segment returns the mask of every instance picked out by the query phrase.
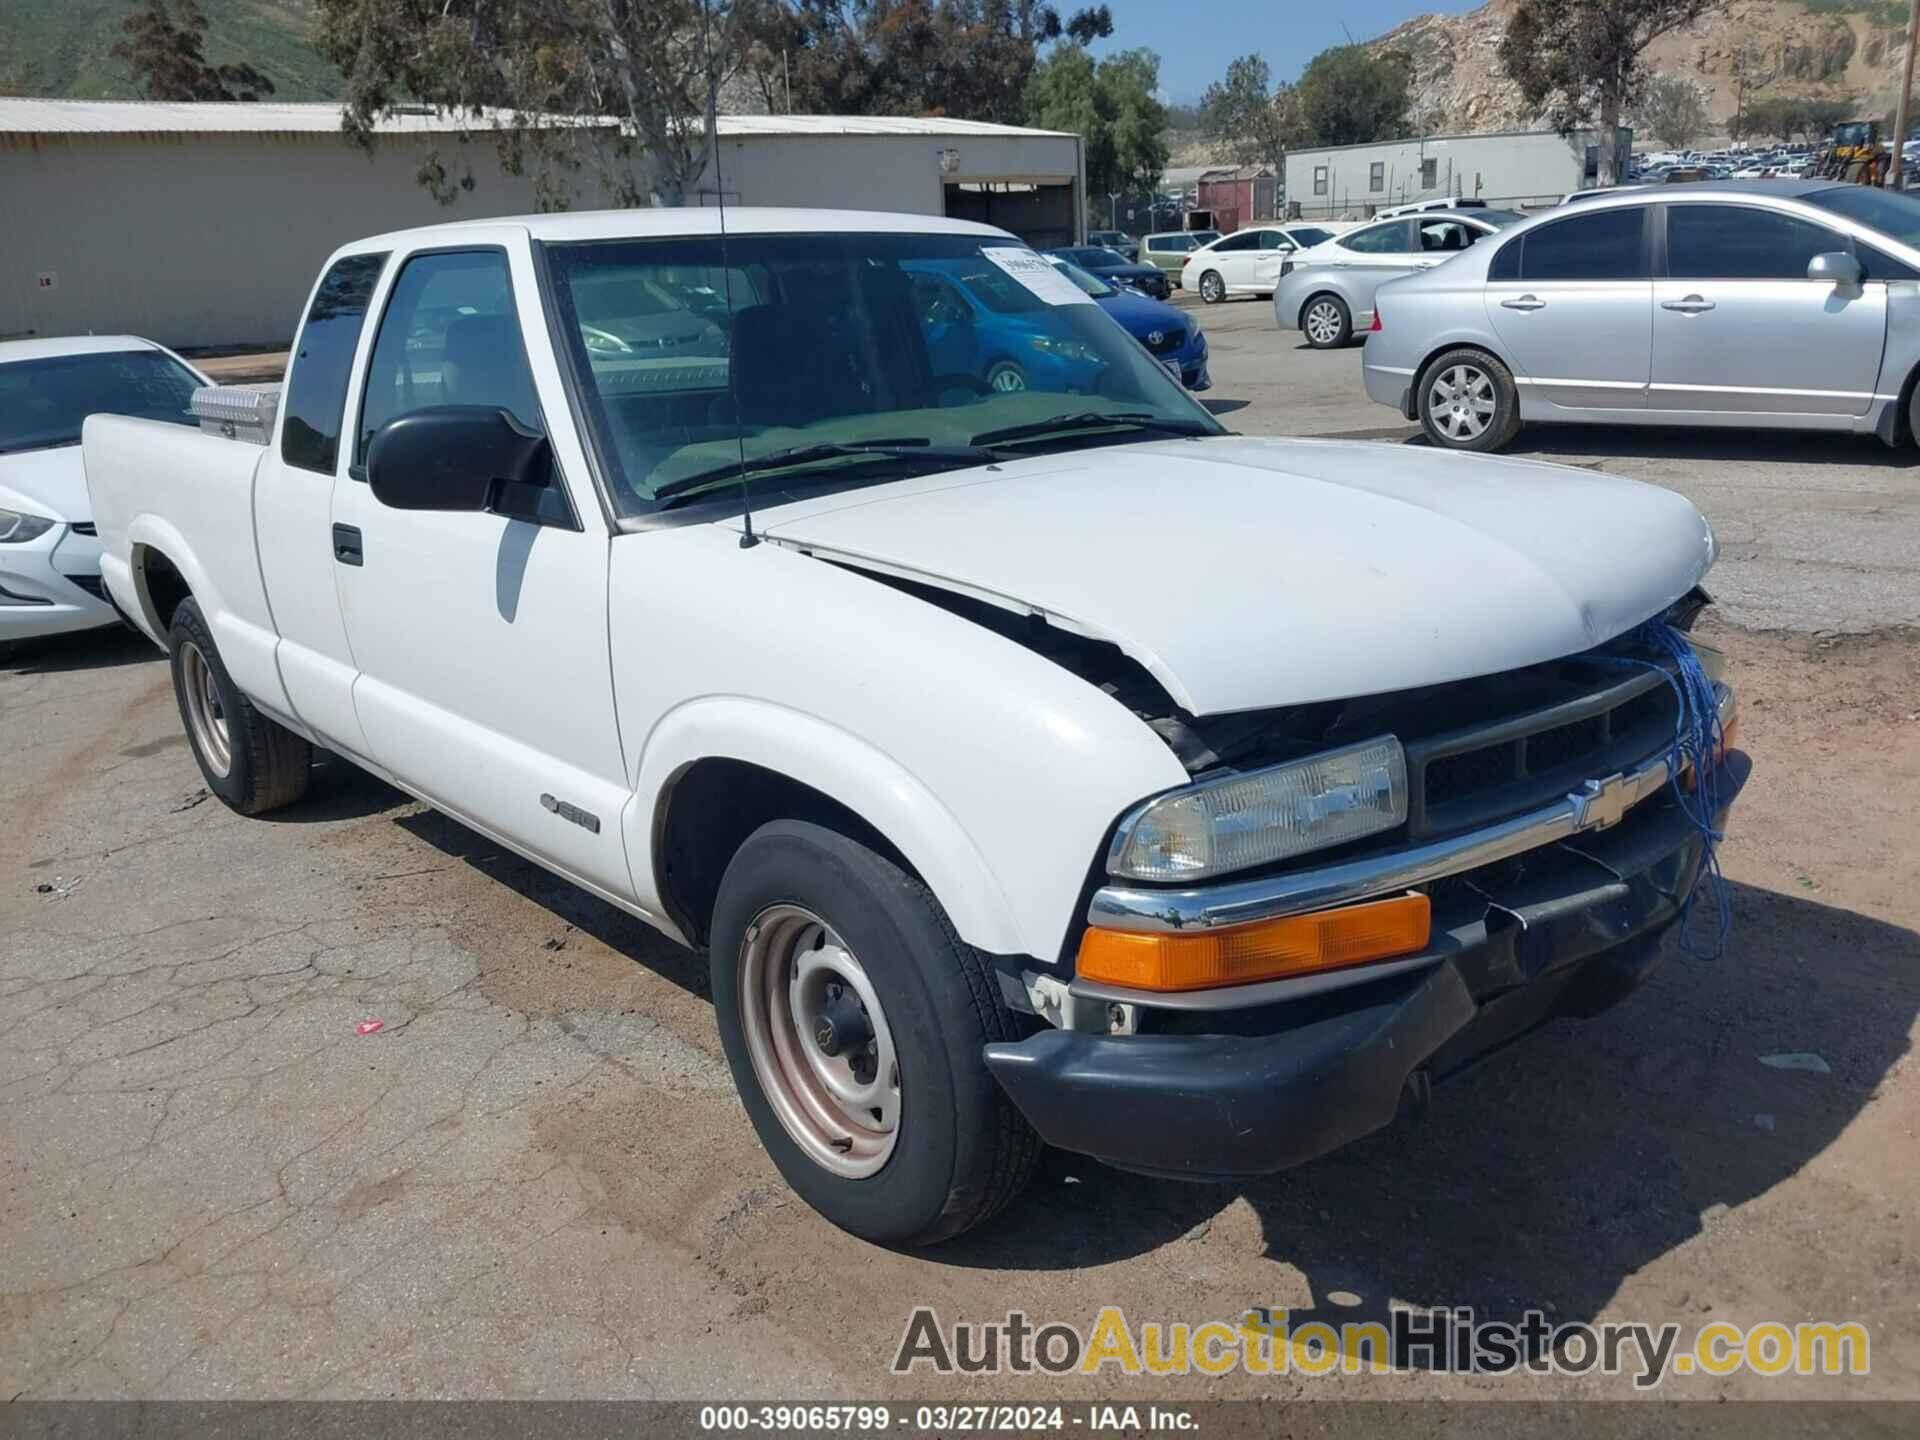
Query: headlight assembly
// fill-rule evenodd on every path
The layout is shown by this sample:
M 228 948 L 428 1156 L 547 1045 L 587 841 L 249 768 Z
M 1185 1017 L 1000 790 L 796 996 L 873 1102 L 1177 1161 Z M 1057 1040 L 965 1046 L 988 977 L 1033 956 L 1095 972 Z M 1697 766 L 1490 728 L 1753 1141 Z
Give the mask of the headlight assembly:
M 1404 752 L 1397 738 L 1386 736 L 1280 765 L 1214 779 L 1168 793 L 1142 805 L 1122 822 L 1109 854 L 1108 870 L 1112 876 L 1139 881 L 1172 882 L 1200 880 L 1347 843 L 1401 825 L 1406 820 L 1408 792 Z
M 1030 344 L 1037 350 L 1071 361 L 1084 363 L 1097 362 L 1100 358 L 1099 354 L 1085 343 L 1075 339 L 1036 334 L 1030 337 Z
M 0 509 L 0 544 L 23 543 L 36 539 L 61 522 L 36 516 Z

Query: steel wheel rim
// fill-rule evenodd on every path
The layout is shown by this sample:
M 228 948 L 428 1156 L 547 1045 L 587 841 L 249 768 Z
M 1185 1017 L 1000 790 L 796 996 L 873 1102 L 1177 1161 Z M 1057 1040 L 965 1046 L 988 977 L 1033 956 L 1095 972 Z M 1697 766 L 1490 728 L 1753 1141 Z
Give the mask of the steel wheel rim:
M 1481 368 L 1470 364 L 1455 364 L 1438 373 L 1428 389 L 1428 413 L 1435 427 L 1449 440 L 1470 441 L 1478 438 L 1490 428 L 1497 409 L 1497 398 L 1491 376 Z
M 1307 316 L 1307 327 L 1310 338 L 1322 343 L 1331 343 L 1339 335 L 1340 325 L 1338 311 L 1331 301 L 1321 301 L 1310 307 Z
M 1027 390 L 1026 378 L 1016 366 L 1005 364 L 997 367 L 990 373 L 988 382 L 992 389 L 999 392 L 1009 393 Z
M 204 654 L 194 642 L 182 642 L 180 653 L 182 689 L 188 725 L 197 749 L 217 776 L 227 776 L 231 767 L 231 745 L 226 716 L 212 668 Z
M 811 1161 L 834 1174 L 859 1180 L 879 1172 L 894 1152 L 902 1116 L 898 1055 L 880 1000 L 863 966 L 828 923 L 804 907 L 782 903 L 762 911 L 748 928 L 741 946 L 738 977 L 742 1027 L 759 1086 L 788 1135 Z

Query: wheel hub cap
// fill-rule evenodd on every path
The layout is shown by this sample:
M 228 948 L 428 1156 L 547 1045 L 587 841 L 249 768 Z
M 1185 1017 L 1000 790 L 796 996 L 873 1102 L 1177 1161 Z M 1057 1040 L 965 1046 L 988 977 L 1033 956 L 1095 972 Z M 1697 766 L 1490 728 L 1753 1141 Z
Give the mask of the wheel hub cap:
M 893 1039 L 881 1002 L 862 963 L 824 919 L 797 905 L 776 905 L 762 912 L 748 929 L 738 962 L 742 1027 L 757 1080 L 782 1126 L 807 1157 L 827 1170 L 849 1178 L 863 1178 L 881 1170 L 894 1150 L 901 1120 L 901 1077 Z
M 1484 371 L 1472 365 L 1451 366 L 1436 378 L 1430 388 L 1428 408 L 1435 426 L 1447 439 L 1472 440 L 1486 432 L 1493 420 L 1497 407 L 1492 378 Z
M 189 641 L 182 643 L 180 654 L 181 687 L 187 723 L 196 747 L 210 769 L 223 778 L 231 769 L 231 744 L 227 720 L 211 665 L 196 643 Z

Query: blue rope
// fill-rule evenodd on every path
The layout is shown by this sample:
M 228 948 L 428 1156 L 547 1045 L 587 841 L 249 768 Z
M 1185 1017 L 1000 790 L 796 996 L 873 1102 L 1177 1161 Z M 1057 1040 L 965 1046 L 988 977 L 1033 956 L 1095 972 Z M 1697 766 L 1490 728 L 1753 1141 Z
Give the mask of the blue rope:
M 1725 742 L 1712 683 L 1687 636 L 1659 618 L 1639 627 L 1632 637 L 1671 660 L 1671 666 L 1630 656 L 1597 657 L 1649 669 L 1662 676 L 1675 694 L 1677 705 L 1675 732 L 1668 759 L 1674 801 L 1702 838 L 1702 859 L 1681 908 L 1680 949 L 1694 959 L 1720 959 L 1732 928 L 1731 896 L 1720 869 L 1717 848 L 1723 836 L 1715 827 L 1715 817 L 1721 809 L 1722 772 L 1716 761 Z M 1697 945 L 1693 937 L 1693 906 L 1703 890 L 1710 896 L 1715 928 L 1709 945 Z M 1681 783 L 1690 768 L 1693 779 L 1691 791 Z

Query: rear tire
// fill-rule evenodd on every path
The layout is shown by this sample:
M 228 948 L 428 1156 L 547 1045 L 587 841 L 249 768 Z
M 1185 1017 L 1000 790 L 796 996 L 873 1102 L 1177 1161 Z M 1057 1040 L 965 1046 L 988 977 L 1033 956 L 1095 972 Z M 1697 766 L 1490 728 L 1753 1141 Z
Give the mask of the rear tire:
M 1311 298 L 1301 311 L 1300 326 L 1311 347 L 1324 350 L 1342 347 L 1348 343 L 1353 333 L 1351 314 L 1345 302 L 1335 295 L 1323 294 Z
M 1416 407 L 1422 428 L 1432 444 L 1447 449 L 1484 453 L 1500 450 L 1512 441 L 1521 427 L 1517 388 L 1507 367 L 1484 351 L 1460 347 L 1437 356 L 1422 372 L 1416 383 Z
M 1216 271 L 1207 271 L 1201 278 L 1199 285 L 1199 293 L 1203 301 L 1209 305 L 1221 303 L 1225 297 L 1225 289 L 1222 277 Z
M 239 813 L 255 816 L 291 803 L 305 794 L 311 774 L 311 747 L 309 742 L 261 714 L 238 689 L 227 672 L 197 601 L 189 596 L 176 607 L 169 632 L 172 679 L 188 741 L 209 791 Z
M 888 1246 L 925 1246 L 953 1237 L 996 1214 L 1025 1187 L 1041 1144 L 987 1070 L 981 1051 L 989 1041 L 1018 1038 L 1021 1021 L 1001 998 L 997 977 L 981 954 L 961 940 L 927 887 L 866 846 L 816 824 L 781 820 L 762 826 L 740 847 L 721 881 L 712 929 L 711 976 L 718 1026 L 736 1086 L 761 1141 L 790 1186 L 825 1219 L 857 1236 Z M 812 977 L 821 977 L 822 990 L 808 998 Z

